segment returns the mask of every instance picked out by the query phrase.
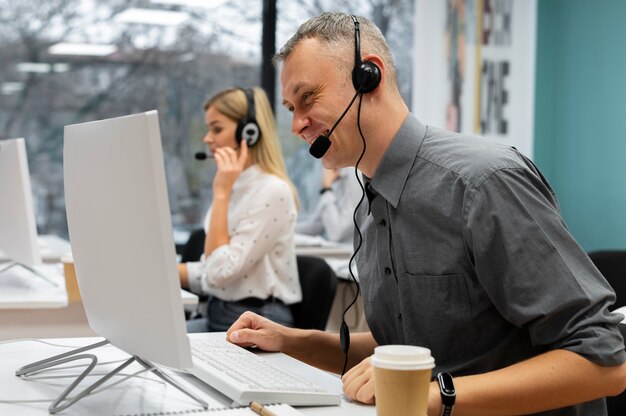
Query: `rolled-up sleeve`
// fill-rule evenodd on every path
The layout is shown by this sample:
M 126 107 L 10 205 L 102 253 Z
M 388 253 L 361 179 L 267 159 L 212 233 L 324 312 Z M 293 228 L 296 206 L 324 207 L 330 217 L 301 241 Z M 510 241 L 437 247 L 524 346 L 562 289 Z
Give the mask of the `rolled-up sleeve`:
M 188 285 L 189 289 L 191 292 L 199 295 L 203 293 L 202 284 L 202 277 L 204 268 L 203 265 L 203 258 L 200 262 L 190 262 L 186 263 L 187 267 Z
M 495 170 L 476 183 L 467 192 L 464 205 L 464 231 L 480 283 L 495 306 L 504 318 L 516 326 L 527 328 L 534 346 L 540 350 L 567 349 L 601 365 L 618 365 L 626 359 L 623 340 L 617 328 L 620 316 L 610 313 L 609 308 L 616 300 L 613 290 L 569 232 L 560 215 L 557 202 L 551 190 L 539 172 L 534 169 L 512 168 Z

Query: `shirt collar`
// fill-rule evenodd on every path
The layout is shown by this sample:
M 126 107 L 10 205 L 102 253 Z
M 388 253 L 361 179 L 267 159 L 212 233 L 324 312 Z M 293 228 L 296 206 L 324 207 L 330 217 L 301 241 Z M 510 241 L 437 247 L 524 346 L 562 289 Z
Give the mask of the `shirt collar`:
M 373 192 L 379 194 L 395 208 L 396 208 L 407 180 L 427 131 L 427 128 L 416 118 L 410 113 L 404 121 L 400 129 L 392 140 L 383 157 L 374 175 L 368 183 L 368 200 L 371 202 L 375 195 Z

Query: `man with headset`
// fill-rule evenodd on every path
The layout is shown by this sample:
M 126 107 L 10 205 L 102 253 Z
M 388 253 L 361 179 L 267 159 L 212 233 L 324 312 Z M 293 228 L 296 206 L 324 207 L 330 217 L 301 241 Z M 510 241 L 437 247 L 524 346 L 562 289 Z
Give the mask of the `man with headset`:
M 368 358 L 378 344 L 412 344 L 430 348 L 448 390 L 453 382 L 456 397 L 441 393 L 437 380 L 431 383 L 428 414 L 485 415 L 497 414 L 606 415 L 604 396 L 618 394 L 626 388 L 626 357 L 623 340 L 616 326 L 622 317 L 608 311 L 615 294 L 567 230 L 560 215 L 554 192 L 534 164 L 513 148 L 481 138 L 470 137 L 425 126 L 411 114 L 400 96 L 390 51 L 380 31 L 366 19 L 339 13 L 326 13 L 304 23 L 276 57 L 284 63 L 281 76 L 283 103 L 293 114 L 292 131 L 312 146 L 311 153 L 322 157 L 325 168 L 356 166 L 364 174 L 366 199 L 357 209 L 358 227 L 355 237 L 356 259 L 370 332 L 349 335 L 343 330 L 341 335 L 287 328 L 250 313 L 244 313 L 227 332 L 230 342 L 286 353 L 321 368 L 339 373 L 344 360 L 342 353 L 349 347 L 348 371 L 342 378 L 347 397 L 366 403 L 374 403 L 373 371 Z

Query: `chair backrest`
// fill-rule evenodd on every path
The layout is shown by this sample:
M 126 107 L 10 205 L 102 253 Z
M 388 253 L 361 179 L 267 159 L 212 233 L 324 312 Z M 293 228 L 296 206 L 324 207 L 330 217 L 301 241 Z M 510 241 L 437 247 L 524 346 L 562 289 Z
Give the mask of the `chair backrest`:
M 616 293 L 616 307 L 626 306 L 626 250 L 614 250 L 610 251 L 599 251 L 591 252 L 588 254 L 591 260 L 613 288 Z
M 292 314 L 294 319 L 294 324 L 295 328 L 324 330 L 326 326 L 333 302 L 337 285 L 337 278 L 333 270 L 322 258 L 311 256 L 297 255 L 297 263 L 300 283 L 303 297 L 301 302 L 296 304 L 291 305 Z
M 591 260 L 613 288 L 616 294 L 616 301 L 615 306 L 618 307 L 626 306 L 626 250 L 611 250 L 609 251 L 597 251 L 588 253 Z M 626 392 L 624 392 L 614 397 L 607 397 L 607 408 L 609 416 L 626 415 Z M 626 339 L 626 324 L 618 324 L 618 327 L 623 337 Z
M 205 242 L 206 236 L 204 229 L 197 229 L 191 233 L 187 242 L 184 246 L 181 252 L 181 261 L 182 263 L 199 261 L 204 251 Z
M 607 404 L 608 416 L 621 416 L 626 415 L 626 391 L 618 395 L 613 397 L 606 397 Z M 626 324 L 619 323 L 618 327 L 624 339 L 626 339 Z

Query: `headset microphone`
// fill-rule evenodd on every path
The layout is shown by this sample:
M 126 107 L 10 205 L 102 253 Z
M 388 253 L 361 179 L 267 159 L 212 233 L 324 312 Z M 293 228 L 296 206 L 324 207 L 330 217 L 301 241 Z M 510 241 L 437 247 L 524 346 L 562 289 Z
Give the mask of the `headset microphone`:
M 324 135 L 320 135 L 313 143 L 310 147 L 309 152 L 312 156 L 318 159 L 324 156 L 324 155 L 330 147 L 331 143 L 328 137 Z
M 346 114 L 349 110 L 360 92 L 357 88 L 357 91 L 347 107 L 341 115 L 334 124 L 327 135 L 320 135 L 313 143 L 310 147 L 309 152 L 311 155 L 318 159 L 324 156 L 331 144 L 329 138 L 332 134 L 335 129 Z
M 196 152 L 194 156 L 196 160 L 203 161 L 201 160 L 205 160 L 208 158 L 213 158 L 213 156 L 208 154 L 204 152 Z

